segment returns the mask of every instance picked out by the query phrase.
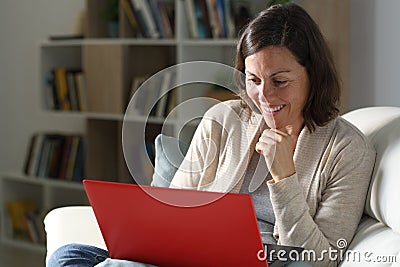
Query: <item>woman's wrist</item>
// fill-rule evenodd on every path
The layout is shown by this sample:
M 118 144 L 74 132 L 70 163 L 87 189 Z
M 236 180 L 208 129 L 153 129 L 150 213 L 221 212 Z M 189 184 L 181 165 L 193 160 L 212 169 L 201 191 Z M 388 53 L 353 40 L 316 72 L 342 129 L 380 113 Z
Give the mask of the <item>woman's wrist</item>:
M 287 175 L 275 175 L 271 174 L 271 175 L 273 179 L 269 180 L 268 183 L 273 184 L 290 177 L 294 175 L 297 172 L 293 171 Z

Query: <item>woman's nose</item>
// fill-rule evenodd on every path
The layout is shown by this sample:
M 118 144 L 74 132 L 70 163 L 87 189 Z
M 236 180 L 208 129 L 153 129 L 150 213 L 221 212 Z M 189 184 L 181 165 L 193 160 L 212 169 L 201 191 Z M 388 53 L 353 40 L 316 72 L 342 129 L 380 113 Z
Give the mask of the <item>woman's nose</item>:
M 258 87 L 259 94 L 261 94 L 266 98 L 272 96 L 274 93 L 274 89 L 272 85 L 271 87 L 271 84 L 267 82 L 262 82 Z

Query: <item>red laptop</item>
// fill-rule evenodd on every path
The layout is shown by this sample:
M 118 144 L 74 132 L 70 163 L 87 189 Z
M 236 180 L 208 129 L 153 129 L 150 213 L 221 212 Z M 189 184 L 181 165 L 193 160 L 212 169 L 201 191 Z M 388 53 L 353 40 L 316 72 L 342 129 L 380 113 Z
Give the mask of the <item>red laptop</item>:
M 96 217 L 111 258 L 122 259 L 152 264 L 160 267 L 169 266 L 177 267 L 232 266 L 238 267 L 260 266 L 267 267 L 267 262 L 258 259 L 263 252 L 263 245 L 261 240 L 251 197 L 245 194 L 226 194 L 191 190 L 173 189 L 89 180 L 83 180 L 84 187 Z

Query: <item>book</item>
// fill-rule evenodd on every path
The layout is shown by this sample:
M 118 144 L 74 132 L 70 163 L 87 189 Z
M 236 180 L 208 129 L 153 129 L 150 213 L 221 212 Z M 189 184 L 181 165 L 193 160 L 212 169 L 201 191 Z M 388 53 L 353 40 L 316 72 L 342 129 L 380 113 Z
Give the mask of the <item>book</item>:
M 134 10 L 135 16 L 141 30 L 144 34 L 143 38 L 144 37 L 151 38 L 158 38 L 159 36 L 154 20 L 151 14 L 150 8 L 148 5 L 147 1 L 143 0 L 131 0 L 131 3 Z
M 51 141 L 53 145 L 50 156 L 49 157 L 48 170 L 46 174 L 46 177 L 54 178 L 58 178 L 59 176 L 60 169 L 61 163 L 62 152 L 65 140 L 65 136 L 61 135 L 53 135 L 51 136 L 50 137 L 50 141 Z
M 126 15 L 134 33 L 134 36 L 140 35 L 143 36 L 146 34 L 143 32 L 141 32 L 142 28 L 140 27 L 139 26 L 138 22 L 135 16 L 135 12 L 130 0 L 122 0 L 121 4 L 124 11 Z
M 44 226 L 40 215 L 37 211 L 33 211 L 29 210 L 25 212 L 25 220 L 27 225 L 30 238 L 32 242 L 40 244 L 44 244 L 45 242 L 45 236 L 43 230 L 42 230 Z
M 35 175 L 38 177 L 45 177 L 45 174 L 47 165 L 47 161 L 49 156 L 50 150 L 50 143 L 47 138 L 48 137 L 44 136 L 43 139 L 42 147 L 40 152 L 38 165 L 37 166 Z
M 72 181 L 80 182 L 83 180 L 84 170 L 84 143 L 83 138 L 80 137 L 79 140 L 78 151 L 77 149 L 75 164 L 72 175 Z
M 78 101 L 76 85 L 75 78 L 77 71 L 69 70 L 66 71 L 66 76 L 68 93 L 70 101 L 71 109 L 73 111 L 78 111 L 80 110 Z
M 209 15 L 206 0 L 194 0 L 195 15 L 197 23 L 198 28 L 198 32 L 199 38 L 212 38 L 213 34 L 211 29 Z
M 225 14 L 225 0 L 216 0 L 216 7 L 218 19 L 218 23 L 220 27 L 221 30 L 220 37 L 226 38 L 227 36 L 227 28 Z
M 66 178 L 66 174 L 69 160 L 70 156 L 71 148 L 73 137 L 72 135 L 67 135 L 66 137 L 65 135 L 65 139 L 64 143 L 61 157 L 60 162 L 60 166 L 58 179 L 63 180 L 67 179 Z
M 174 38 L 175 34 L 175 9 L 174 2 L 173 2 L 158 0 L 158 6 L 160 13 L 161 19 L 165 30 L 166 36 L 166 38 Z
M 71 105 L 68 92 L 68 87 L 66 75 L 66 68 L 64 67 L 59 67 L 54 70 L 54 71 L 56 94 L 61 111 L 62 110 L 71 110 Z
M 142 76 L 137 76 L 132 79 L 132 83 L 131 87 L 129 100 L 128 102 L 129 108 L 128 112 L 135 115 L 144 115 L 144 112 L 147 95 L 148 91 L 141 91 L 140 95 L 135 95 L 136 92 L 147 79 L 149 75 L 146 75 Z
M 30 175 L 29 174 L 33 159 L 33 155 L 35 148 L 35 143 L 38 136 L 36 134 L 32 136 L 29 143 L 29 146 L 27 155 L 25 159 L 24 168 L 24 173 L 28 175 Z
M 74 79 L 75 77 L 76 90 L 77 100 L 80 112 L 81 111 L 87 111 L 88 109 L 87 104 L 87 100 L 86 83 L 84 74 L 82 71 L 76 73 Z
M 163 23 L 161 15 L 161 11 L 158 4 L 158 0 L 149 0 L 149 6 L 156 25 L 157 31 L 158 31 L 161 38 L 167 38 L 167 35 L 166 30 Z
M 188 20 L 189 24 L 190 33 L 192 38 L 199 38 L 199 34 L 198 30 L 197 19 L 195 11 L 194 0 L 185 0 L 185 4 L 187 20 Z
M 163 117 L 166 115 L 165 111 L 167 103 L 168 97 L 168 91 L 170 88 L 172 83 L 172 79 L 173 73 L 170 71 L 169 71 L 164 72 L 164 73 L 161 86 L 160 94 L 159 94 L 161 98 L 160 99 L 157 105 L 157 109 L 156 114 L 157 117 Z
M 222 32 L 221 25 L 219 24 L 219 20 L 217 8 L 217 0 L 206 0 L 207 7 L 209 18 L 209 24 L 211 27 L 212 33 L 212 37 L 215 38 L 219 38 L 224 36 L 222 36 Z
M 76 164 L 76 160 L 78 152 L 80 140 L 80 136 L 73 136 L 72 139 L 68 161 L 65 177 L 66 180 L 72 180 L 73 176 L 74 169 Z
M 11 221 L 13 237 L 15 239 L 27 241 L 33 241 L 31 235 L 28 223 L 26 219 L 26 214 L 29 212 L 33 212 L 37 211 L 37 208 L 33 201 L 29 200 L 15 200 L 5 203 L 6 207 L 9 217 Z
M 146 100 L 143 112 L 144 115 L 156 116 L 156 113 L 158 102 L 160 95 L 161 86 L 162 82 L 162 78 L 154 78 L 154 77 L 148 80 L 147 80 L 145 85 L 144 90 L 146 90 Z
M 130 5 L 133 10 L 134 15 L 139 29 L 142 36 L 142 37 L 146 38 L 150 37 L 149 32 L 144 16 L 143 12 L 140 7 L 140 3 L 138 6 L 137 0 L 130 0 Z
M 159 32 L 158 32 L 155 20 L 151 12 L 150 6 L 148 0 L 136 0 L 139 4 L 143 12 L 144 19 L 147 25 L 147 27 L 149 32 L 149 36 L 152 38 L 159 38 L 160 36 Z
M 27 175 L 44 177 L 48 178 L 66 180 L 78 180 L 83 176 L 84 164 L 84 144 L 82 136 L 78 134 L 73 135 L 57 133 L 36 133 L 31 138 L 25 162 L 24 171 Z
M 225 21 L 227 33 L 227 37 L 230 38 L 236 38 L 236 32 L 234 18 L 234 12 L 232 8 L 231 1 L 229 0 L 225 0 L 225 10 L 224 8 L 225 14 Z
M 174 89 L 168 92 L 168 97 L 166 109 L 165 113 L 167 117 L 170 114 L 177 105 L 178 101 L 178 93 L 177 89 Z M 172 116 L 176 116 L 176 113 L 173 113 Z
M 28 173 L 25 174 L 30 175 L 34 176 L 36 175 L 36 171 L 39 165 L 40 156 L 42 149 L 43 144 L 44 136 L 40 134 L 35 134 L 32 138 L 33 145 L 32 154 L 30 154 L 28 155 L 29 159 L 27 161 L 29 162 Z

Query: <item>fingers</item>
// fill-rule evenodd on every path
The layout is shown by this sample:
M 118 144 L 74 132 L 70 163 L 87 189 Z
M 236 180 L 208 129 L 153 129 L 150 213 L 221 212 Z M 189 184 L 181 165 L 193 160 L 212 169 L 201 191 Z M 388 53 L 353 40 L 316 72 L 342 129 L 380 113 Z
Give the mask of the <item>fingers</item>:
M 277 129 L 268 129 L 264 130 L 259 139 L 259 141 L 264 142 L 269 144 L 273 144 L 271 142 L 275 143 L 276 142 L 282 142 L 285 137 L 289 137 L 289 134 L 284 132 Z

